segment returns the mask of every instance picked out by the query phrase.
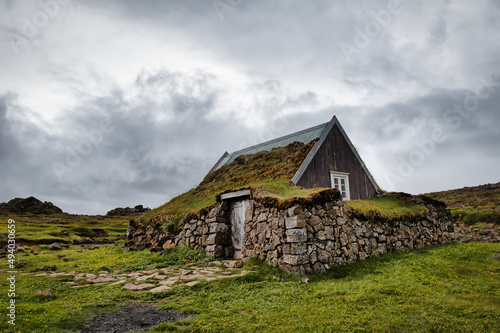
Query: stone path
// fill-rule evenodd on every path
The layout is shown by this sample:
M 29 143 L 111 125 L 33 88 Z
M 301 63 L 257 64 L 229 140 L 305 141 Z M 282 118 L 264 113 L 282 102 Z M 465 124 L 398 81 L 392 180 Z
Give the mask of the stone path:
M 49 272 L 34 273 L 35 276 L 57 277 L 60 276 L 73 276 L 73 281 L 62 282 L 69 285 L 73 288 L 80 288 L 93 285 L 122 285 L 123 288 L 135 291 L 159 292 L 168 290 L 175 285 L 180 285 L 193 286 L 202 281 L 208 281 L 218 279 L 246 275 L 249 271 L 237 269 L 242 266 L 240 261 L 230 260 L 224 261 L 215 261 L 211 262 L 215 266 L 202 267 L 192 266 L 188 269 L 173 267 L 138 271 L 127 273 L 122 273 L 118 269 L 113 272 L 101 271 L 97 274 L 89 273 L 82 273 L 74 271 L 53 273 Z M 34 274 L 32 273 L 22 273 L 21 275 Z

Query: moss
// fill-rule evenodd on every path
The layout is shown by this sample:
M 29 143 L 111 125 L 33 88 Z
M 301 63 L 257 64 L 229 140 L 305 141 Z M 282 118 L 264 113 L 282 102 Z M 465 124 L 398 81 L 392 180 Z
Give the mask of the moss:
M 345 202 L 349 216 L 378 221 L 389 222 L 402 219 L 409 220 L 417 220 L 423 217 L 427 210 L 424 205 L 419 204 L 415 202 L 415 197 L 404 193 L 386 193 L 386 194 L 370 199 L 364 200 L 355 200 Z M 417 201 L 435 205 L 444 205 L 443 203 L 423 196 L 419 196 Z

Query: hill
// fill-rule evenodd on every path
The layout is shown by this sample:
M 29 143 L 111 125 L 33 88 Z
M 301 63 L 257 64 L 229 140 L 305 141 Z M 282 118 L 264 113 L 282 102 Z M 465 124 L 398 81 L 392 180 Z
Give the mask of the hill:
M 25 199 L 21 198 L 17 198 L 13 199 L 6 203 L 0 203 L 0 212 L 5 214 L 12 213 L 18 214 L 19 213 L 44 214 L 55 214 L 64 213 L 61 209 L 50 202 L 43 202 L 32 196 Z
M 493 184 L 488 184 L 477 186 L 430 193 L 424 194 L 434 199 L 442 201 L 446 203 L 452 214 L 452 219 L 471 225 L 478 223 L 487 223 L 500 224 L 500 182 Z

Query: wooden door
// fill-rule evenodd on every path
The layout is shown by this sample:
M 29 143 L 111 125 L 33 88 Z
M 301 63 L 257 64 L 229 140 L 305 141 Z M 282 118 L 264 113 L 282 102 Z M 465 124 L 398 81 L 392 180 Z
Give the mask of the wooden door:
M 242 258 L 242 251 L 244 235 L 244 230 L 245 214 L 248 209 L 249 205 L 249 200 L 235 200 L 231 202 L 230 218 L 231 228 L 231 236 L 232 242 L 234 249 L 234 258 L 238 259 Z

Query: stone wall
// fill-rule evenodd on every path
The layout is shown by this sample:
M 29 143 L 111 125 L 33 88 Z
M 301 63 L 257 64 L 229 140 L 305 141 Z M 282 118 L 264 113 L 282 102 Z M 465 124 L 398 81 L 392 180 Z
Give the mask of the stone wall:
M 253 196 L 248 198 L 250 206 L 245 216 L 243 246 L 241 250 L 244 260 L 254 256 L 286 271 L 303 274 L 316 270 L 323 270 L 335 265 L 356 260 L 360 260 L 387 252 L 418 248 L 428 245 L 449 242 L 455 238 L 449 212 L 443 203 L 421 196 L 400 195 L 401 199 L 426 206 L 427 211 L 423 216 L 397 220 L 390 220 L 377 215 L 365 216 L 345 208 L 337 190 L 329 189 L 327 194 L 315 199 L 304 199 L 282 203 L 270 198 Z M 177 236 L 164 236 L 163 247 L 182 246 L 190 246 L 202 250 L 215 257 L 231 257 L 234 252 L 231 242 L 231 228 L 227 201 L 222 201 L 207 210 L 206 214 L 192 217 L 185 221 L 184 228 Z

